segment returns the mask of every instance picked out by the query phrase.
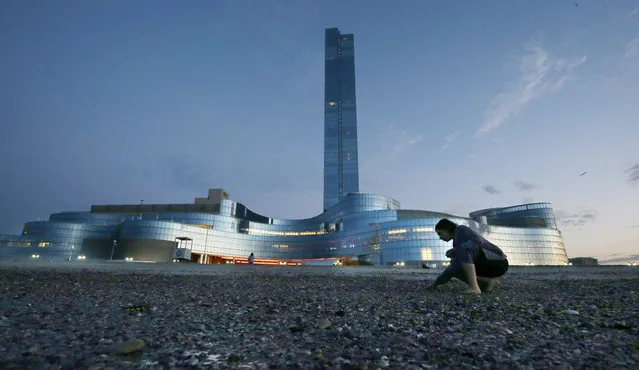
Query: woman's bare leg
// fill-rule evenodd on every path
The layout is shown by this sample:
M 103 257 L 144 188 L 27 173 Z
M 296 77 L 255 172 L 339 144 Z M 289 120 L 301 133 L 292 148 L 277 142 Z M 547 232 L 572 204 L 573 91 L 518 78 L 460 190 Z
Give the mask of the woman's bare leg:
M 482 289 L 482 291 L 491 292 L 499 285 L 499 281 L 498 278 L 489 278 L 485 277 L 477 276 L 477 279 L 479 283 L 485 284 L 485 289 Z
M 477 277 L 476 272 L 475 265 L 472 263 L 463 263 L 462 266 L 466 274 L 466 276 L 469 287 L 464 293 L 468 293 L 481 294 L 481 291 L 478 285 Z

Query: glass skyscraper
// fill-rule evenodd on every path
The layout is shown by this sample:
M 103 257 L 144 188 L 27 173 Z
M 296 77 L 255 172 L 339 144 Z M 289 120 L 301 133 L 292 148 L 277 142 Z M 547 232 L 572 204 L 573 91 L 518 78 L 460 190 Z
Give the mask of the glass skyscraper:
M 347 194 L 359 192 L 358 155 L 356 103 L 355 82 L 354 40 L 353 34 L 341 34 L 338 28 L 330 28 L 325 30 L 325 88 L 324 111 L 324 198 L 323 209 L 328 210 L 340 201 L 344 199 Z

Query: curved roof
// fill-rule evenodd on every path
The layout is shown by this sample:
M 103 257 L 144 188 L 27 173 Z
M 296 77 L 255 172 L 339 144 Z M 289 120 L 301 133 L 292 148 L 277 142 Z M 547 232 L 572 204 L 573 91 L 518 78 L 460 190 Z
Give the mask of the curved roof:
M 504 213 L 515 212 L 526 210 L 537 209 L 552 208 L 551 203 L 547 202 L 536 202 L 534 203 L 529 203 L 511 206 L 503 207 L 498 207 L 485 209 L 474 211 L 470 213 L 470 217 L 475 217 L 491 215 L 495 215 Z

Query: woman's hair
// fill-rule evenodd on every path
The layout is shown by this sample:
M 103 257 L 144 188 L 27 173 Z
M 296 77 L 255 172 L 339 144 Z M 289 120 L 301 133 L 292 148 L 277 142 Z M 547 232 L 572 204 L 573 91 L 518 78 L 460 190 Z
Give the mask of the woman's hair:
M 436 224 L 435 229 L 436 231 L 439 230 L 447 231 L 451 233 L 454 233 L 455 229 L 458 225 L 455 223 L 449 220 L 450 219 L 443 218 Z

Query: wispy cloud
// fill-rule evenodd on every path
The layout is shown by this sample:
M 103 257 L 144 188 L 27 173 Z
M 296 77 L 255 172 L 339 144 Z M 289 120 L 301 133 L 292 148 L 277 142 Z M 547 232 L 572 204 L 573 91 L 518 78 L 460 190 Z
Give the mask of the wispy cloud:
M 634 56 L 639 54 L 639 38 L 636 38 L 632 40 L 626 45 L 624 56 L 624 58 L 629 58 L 634 57 Z
M 552 56 L 540 45 L 535 43 L 525 47 L 525 54 L 520 58 L 519 77 L 515 80 L 510 82 L 505 90 L 493 98 L 487 111 L 485 120 L 476 133 L 477 136 L 485 134 L 501 126 L 504 122 L 518 114 L 526 105 L 548 93 L 561 89 L 567 81 L 571 79 L 575 68 L 586 62 L 586 56 L 574 59 L 558 58 Z
M 595 222 L 598 217 L 598 211 L 591 209 L 586 209 L 576 213 L 571 213 L 566 211 L 558 210 L 555 212 L 555 216 L 559 223 L 566 227 L 573 228 L 571 227 L 581 228 L 586 225 Z
M 387 127 L 380 130 L 376 136 L 374 151 L 366 156 L 362 156 L 362 149 L 360 146 L 360 163 L 360 185 L 365 177 L 369 177 L 381 187 L 383 188 L 387 186 L 389 182 L 381 180 L 386 176 L 392 176 L 399 175 L 405 177 L 405 173 L 400 175 L 397 164 L 401 161 L 406 158 L 407 154 L 416 149 L 418 145 L 425 140 L 428 136 L 401 128 L 395 123 L 391 123 Z M 380 178 L 380 173 L 383 174 Z
M 421 142 L 425 137 L 421 134 L 410 133 L 405 129 L 398 128 L 396 124 L 393 123 L 387 127 L 382 137 L 383 142 L 382 143 L 383 148 L 392 156 L 398 155 L 408 150 L 408 149 Z
M 627 14 L 628 18 L 635 18 L 639 12 L 639 8 L 635 8 L 632 10 Z
M 490 194 L 498 194 L 502 192 L 494 186 L 492 185 L 485 185 L 483 188 L 484 191 Z
M 630 184 L 631 185 L 638 185 L 639 183 L 639 164 L 635 164 L 635 165 L 631 167 L 624 172 L 628 174 L 628 180 Z
M 537 186 L 531 183 L 523 181 L 518 181 L 516 182 L 515 183 L 516 188 L 517 187 L 519 191 L 524 192 L 536 189 L 538 187 Z
M 456 139 L 459 134 L 459 130 L 458 130 L 453 133 L 445 137 L 444 138 L 444 143 L 442 147 L 442 149 L 444 149 L 448 148 L 451 143 Z
M 532 203 L 534 202 L 534 198 L 528 197 L 526 197 L 522 199 L 522 202 L 525 203 Z

